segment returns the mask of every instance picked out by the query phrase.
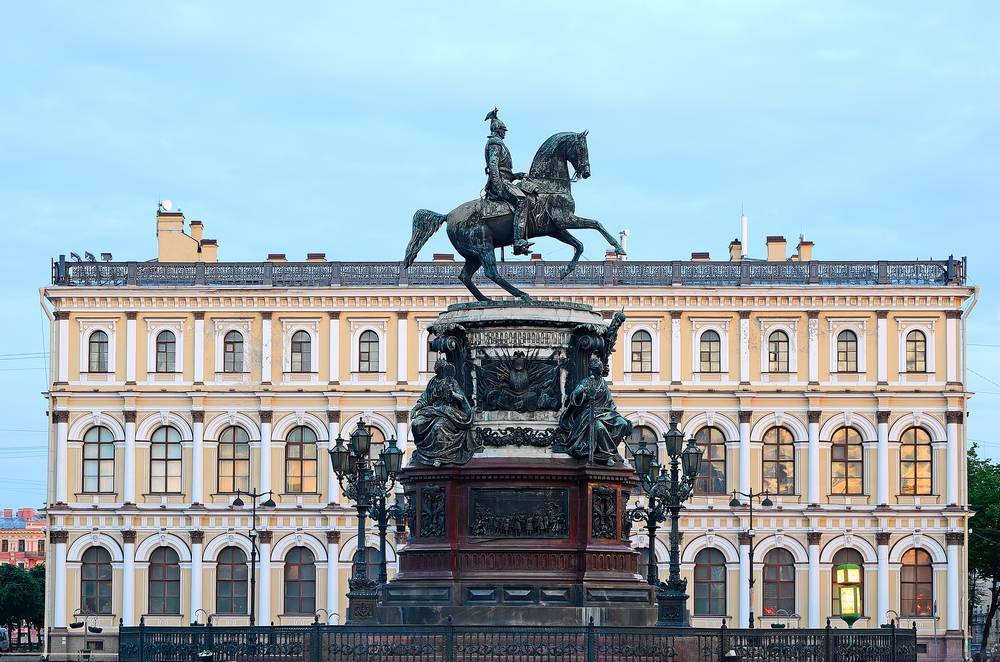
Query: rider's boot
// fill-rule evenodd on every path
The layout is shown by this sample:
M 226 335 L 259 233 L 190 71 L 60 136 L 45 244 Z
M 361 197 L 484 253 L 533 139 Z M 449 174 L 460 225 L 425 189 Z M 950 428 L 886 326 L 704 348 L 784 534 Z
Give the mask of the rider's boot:
M 515 255 L 529 255 L 532 244 L 522 237 L 525 223 L 522 212 L 515 215 L 513 231 L 514 232 L 513 251 Z

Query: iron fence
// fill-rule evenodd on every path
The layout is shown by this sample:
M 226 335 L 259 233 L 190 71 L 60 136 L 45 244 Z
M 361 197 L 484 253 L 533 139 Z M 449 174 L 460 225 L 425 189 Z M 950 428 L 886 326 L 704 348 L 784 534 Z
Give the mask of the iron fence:
M 649 287 L 681 285 L 706 287 L 778 285 L 825 285 L 829 286 L 900 285 L 940 286 L 965 284 L 967 260 L 950 258 L 946 260 L 841 262 L 820 261 L 798 262 L 766 262 L 762 261 L 718 262 L 685 261 L 641 262 L 623 261 L 581 262 L 565 280 L 558 279 L 565 262 L 505 262 L 498 265 L 501 274 L 515 285 L 576 287 L 607 286 Z M 462 263 L 447 262 L 417 263 L 404 271 L 399 262 L 285 262 L 241 263 L 69 262 L 62 256 L 52 264 L 52 284 L 60 286 L 107 287 L 386 287 L 403 286 L 460 287 L 457 277 Z M 481 271 L 475 277 L 478 284 L 486 281 Z
M 682 628 L 581 626 L 577 627 L 520 626 L 334 626 L 317 624 L 308 626 L 216 627 L 121 627 L 119 633 L 119 661 L 124 662 L 193 662 L 201 652 L 210 652 L 214 662 L 325 662 L 329 661 L 438 662 L 509 661 L 624 662 L 916 662 L 916 631 L 892 627 L 864 630 L 836 629 L 832 628 L 773 630 Z

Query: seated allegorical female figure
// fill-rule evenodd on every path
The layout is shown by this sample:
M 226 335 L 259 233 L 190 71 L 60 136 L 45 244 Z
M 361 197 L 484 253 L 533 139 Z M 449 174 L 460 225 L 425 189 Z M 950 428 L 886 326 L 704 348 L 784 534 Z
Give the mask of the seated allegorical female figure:
M 455 367 L 443 358 L 439 358 L 435 365 L 435 374 L 411 411 L 411 427 L 416 449 L 412 459 L 419 463 L 437 466 L 443 464 L 464 464 L 472 457 L 475 447 L 472 427 L 474 411 L 455 376 Z
M 610 391 L 604 378 L 604 363 L 598 356 L 592 355 L 589 362 L 590 374 L 579 382 L 569 397 L 559 422 L 559 433 L 562 440 L 553 447 L 554 451 L 565 452 L 575 457 L 586 458 L 591 462 L 610 465 L 623 460 L 617 451 L 618 444 L 632 433 L 632 424 L 618 413 Z

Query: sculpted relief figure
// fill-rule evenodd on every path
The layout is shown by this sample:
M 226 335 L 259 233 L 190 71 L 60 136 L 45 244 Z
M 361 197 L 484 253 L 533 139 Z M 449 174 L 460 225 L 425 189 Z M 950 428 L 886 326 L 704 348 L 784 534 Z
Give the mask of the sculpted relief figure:
M 618 413 L 610 391 L 604 378 L 604 362 L 594 354 L 589 361 L 590 374 L 579 382 L 569 397 L 566 408 L 561 415 L 559 423 L 559 433 L 563 440 L 552 448 L 579 458 L 588 458 L 589 462 L 610 465 L 623 460 L 616 450 L 620 442 L 632 433 L 632 424 Z
M 416 448 L 413 458 L 416 462 L 437 466 L 443 464 L 464 464 L 471 458 L 475 450 L 472 429 L 474 411 L 456 378 L 454 366 L 442 357 L 435 363 L 435 375 L 428 384 L 424 392 L 411 410 L 411 426 Z

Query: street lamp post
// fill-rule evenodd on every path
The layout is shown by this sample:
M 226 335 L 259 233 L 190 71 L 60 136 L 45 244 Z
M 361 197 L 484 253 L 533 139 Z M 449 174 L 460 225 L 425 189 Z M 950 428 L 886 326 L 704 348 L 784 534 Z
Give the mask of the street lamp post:
M 749 492 L 733 491 L 733 496 L 729 504 L 730 508 L 734 509 L 748 506 L 749 512 L 748 530 L 746 532 L 749 541 L 748 558 L 749 565 L 748 580 L 748 595 L 749 605 L 748 627 L 752 629 L 755 627 L 752 600 L 752 593 L 755 582 L 754 573 L 754 544 L 753 540 L 755 533 L 753 522 L 754 513 L 753 506 L 754 500 L 758 500 L 761 506 L 767 508 L 771 507 L 773 503 L 769 497 L 769 491 L 756 492 L 751 488 Z M 739 500 L 741 496 L 747 499 L 746 505 Z
M 384 502 L 387 490 L 391 489 L 402 463 L 402 453 L 393 437 L 374 461 L 370 456 L 372 434 L 360 420 L 347 445 L 338 437 L 336 446 L 330 452 L 332 467 L 345 496 L 356 503 L 358 530 L 358 545 L 349 582 L 346 624 L 376 623 L 376 608 L 379 583 L 368 577 L 365 548 L 366 517 L 370 512 L 378 522 L 386 518 Z M 384 529 L 380 529 L 383 563 L 385 551 Z
M 387 500 L 392 491 L 392 482 L 378 476 L 380 462 L 376 461 L 376 478 L 385 488 L 377 491 L 369 512 L 376 524 L 378 532 L 381 555 L 377 581 L 380 586 L 388 582 L 386 553 L 387 541 L 387 532 L 390 518 L 398 522 L 405 517 L 405 508 L 397 503 L 388 504 Z M 386 472 L 387 468 L 385 462 L 381 462 L 382 472 Z
M 626 511 L 626 517 L 633 521 L 645 521 L 649 538 L 649 557 L 647 569 L 647 579 L 656 589 L 658 608 L 657 626 L 688 626 L 686 580 L 680 577 L 679 550 L 679 513 L 683 502 L 691 496 L 695 479 L 699 470 L 703 451 L 690 438 L 685 448 L 683 436 L 673 419 L 664 438 L 670 462 L 670 470 L 657 464 L 652 450 L 647 447 L 645 440 L 640 440 L 638 448 L 633 450 L 633 459 L 641 488 L 648 498 L 647 506 L 637 506 Z M 669 573 L 667 583 L 658 580 L 654 545 L 658 523 L 663 521 L 670 518 Z
M 258 534 L 257 527 L 257 501 L 265 496 L 269 497 L 259 505 L 263 508 L 274 508 L 276 505 L 272 497 L 273 491 L 257 492 L 249 492 L 237 490 L 236 497 L 232 503 L 233 507 L 242 508 L 245 504 L 241 496 L 247 496 L 251 502 L 252 523 L 249 533 L 251 544 L 250 585 L 249 624 L 254 627 L 256 620 L 256 582 L 257 548 L 256 542 Z

